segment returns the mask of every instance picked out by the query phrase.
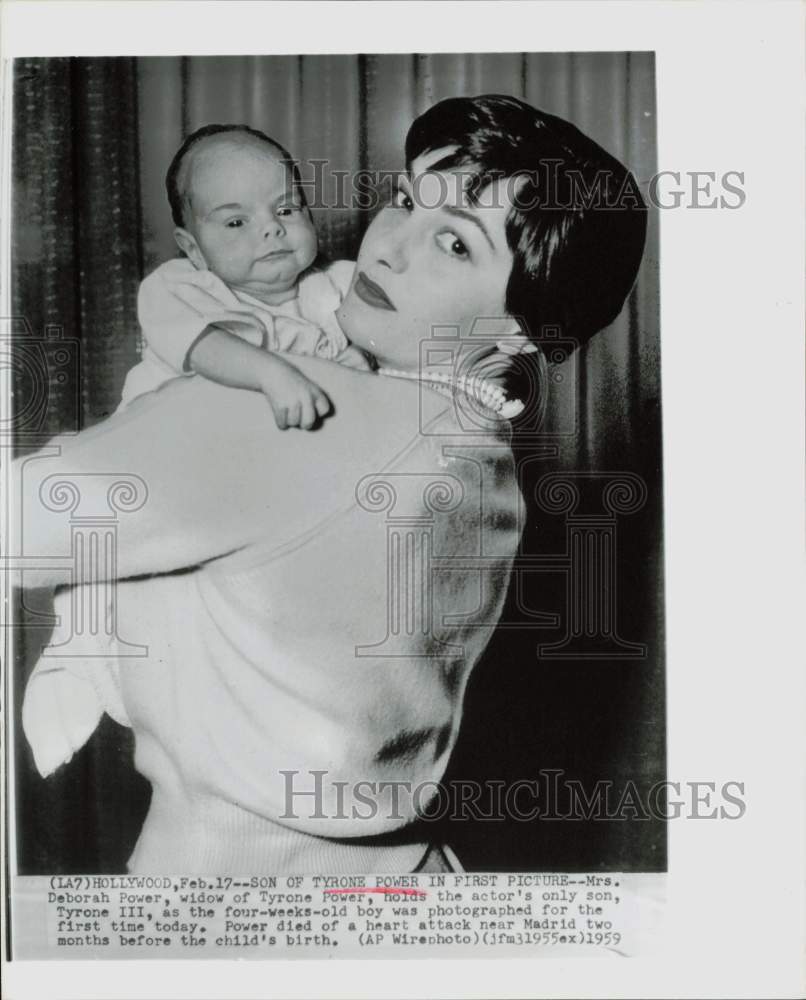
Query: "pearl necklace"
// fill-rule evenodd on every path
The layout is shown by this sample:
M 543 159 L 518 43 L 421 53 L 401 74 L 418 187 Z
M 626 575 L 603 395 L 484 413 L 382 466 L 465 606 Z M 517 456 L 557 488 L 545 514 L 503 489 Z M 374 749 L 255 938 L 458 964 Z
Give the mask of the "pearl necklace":
M 508 399 L 504 391 L 497 384 L 479 376 L 458 376 L 442 373 L 421 373 L 382 367 L 377 368 L 378 374 L 394 378 L 420 382 L 453 398 L 456 392 L 460 392 L 481 404 L 504 419 L 512 420 L 523 411 L 524 405 L 521 400 Z

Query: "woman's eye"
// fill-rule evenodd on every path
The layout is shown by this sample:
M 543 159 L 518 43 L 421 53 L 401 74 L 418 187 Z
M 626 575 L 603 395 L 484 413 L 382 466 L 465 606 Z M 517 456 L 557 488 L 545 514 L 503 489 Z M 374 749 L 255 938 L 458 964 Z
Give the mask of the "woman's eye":
M 436 240 L 438 245 L 443 252 L 455 257 L 465 259 L 470 256 L 470 251 L 465 244 L 454 232 L 448 231 L 437 235 Z
M 410 213 L 414 209 L 414 204 L 413 200 L 410 194 L 402 188 L 396 186 L 392 192 L 391 203 L 391 207 L 402 208 Z

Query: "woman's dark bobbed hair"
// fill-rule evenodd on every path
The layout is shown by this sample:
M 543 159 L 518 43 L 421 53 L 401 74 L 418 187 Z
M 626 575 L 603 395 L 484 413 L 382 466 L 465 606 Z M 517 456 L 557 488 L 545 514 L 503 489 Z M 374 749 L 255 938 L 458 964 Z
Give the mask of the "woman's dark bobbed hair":
M 510 96 L 485 95 L 474 98 L 451 98 L 438 103 L 417 118 L 408 132 L 405 153 L 408 167 L 418 156 L 451 146 L 455 150 L 429 168 L 433 170 L 459 170 L 469 173 L 468 196 L 476 201 L 487 184 L 496 179 L 513 178 L 514 205 L 507 220 L 507 240 L 515 259 L 506 292 L 507 311 L 520 322 L 525 334 L 538 341 L 544 328 L 559 328 L 560 336 L 583 343 L 617 317 L 634 283 L 643 253 L 648 213 L 633 175 L 617 160 L 571 124 Z

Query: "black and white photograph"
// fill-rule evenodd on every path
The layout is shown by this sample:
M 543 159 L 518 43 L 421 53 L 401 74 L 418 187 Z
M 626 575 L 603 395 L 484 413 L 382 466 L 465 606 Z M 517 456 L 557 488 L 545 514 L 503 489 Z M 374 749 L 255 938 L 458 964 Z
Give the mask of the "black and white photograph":
M 665 411 L 668 328 L 674 329 L 673 379 L 680 375 L 681 307 L 700 293 L 665 276 L 663 238 L 691 216 L 730 228 L 752 204 L 752 172 L 738 158 L 684 163 L 664 136 L 662 59 L 649 44 L 556 46 L 511 24 L 513 49 L 435 46 L 392 52 L 359 44 L 318 51 L 296 32 L 286 52 L 183 49 L 177 32 L 172 55 L 109 50 L 4 58 L 3 415 L 4 523 L 7 956 L 18 962 L 141 959 L 479 959 L 640 957 L 662 947 L 674 866 L 673 828 L 740 834 L 753 802 L 749 773 L 725 760 L 682 768 L 668 747 L 700 728 L 674 719 L 680 684 L 667 666 L 671 621 L 680 621 L 668 577 L 682 533 L 669 528 L 667 451 L 679 476 L 679 444 Z M 689 383 L 709 386 L 718 427 L 721 392 L 691 342 Z M 293 7 L 300 26 L 323 6 L 258 4 L 266 26 Z M 714 472 L 691 462 L 705 516 Z M 466 5 L 512 18 L 541 4 Z M 426 17 L 426 4 L 390 4 L 390 17 Z M 687 578 L 705 583 L 697 563 L 686 561 Z M 346 15 L 378 5 L 336 4 Z
M 269 873 L 574 870 L 661 871 L 665 868 L 661 458 L 657 248 L 647 189 L 655 171 L 654 71 L 652 53 L 384 56 L 21 60 L 15 63 L 14 310 L 46 359 L 48 432 L 65 434 L 52 461 L 36 449 L 22 466 L 45 510 L 25 546 L 69 543 L 73 523 L 81 566 L 51 568 L 57 596 L 26 594 L 18 645 L 18 872 Z M 91 472 L 103 473 L 110 507 L 90 508 Z M 61 624 L 55 638 L 36 625 L 55 612 Z M 21 363 L 18 399 L 32 373 Z

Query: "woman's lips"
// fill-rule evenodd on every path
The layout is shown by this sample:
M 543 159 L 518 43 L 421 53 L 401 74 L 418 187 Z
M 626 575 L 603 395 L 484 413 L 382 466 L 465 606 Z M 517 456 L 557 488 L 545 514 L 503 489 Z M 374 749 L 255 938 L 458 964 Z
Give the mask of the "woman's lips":
M 366 276 L 365 272 L 359 272 L 358 278 L 355 283 L 354 288 L 355 293 L 366 303 L 375 308 L 379 308 L 391 311 L 397 311 L 395 307 L 382 288 Z

